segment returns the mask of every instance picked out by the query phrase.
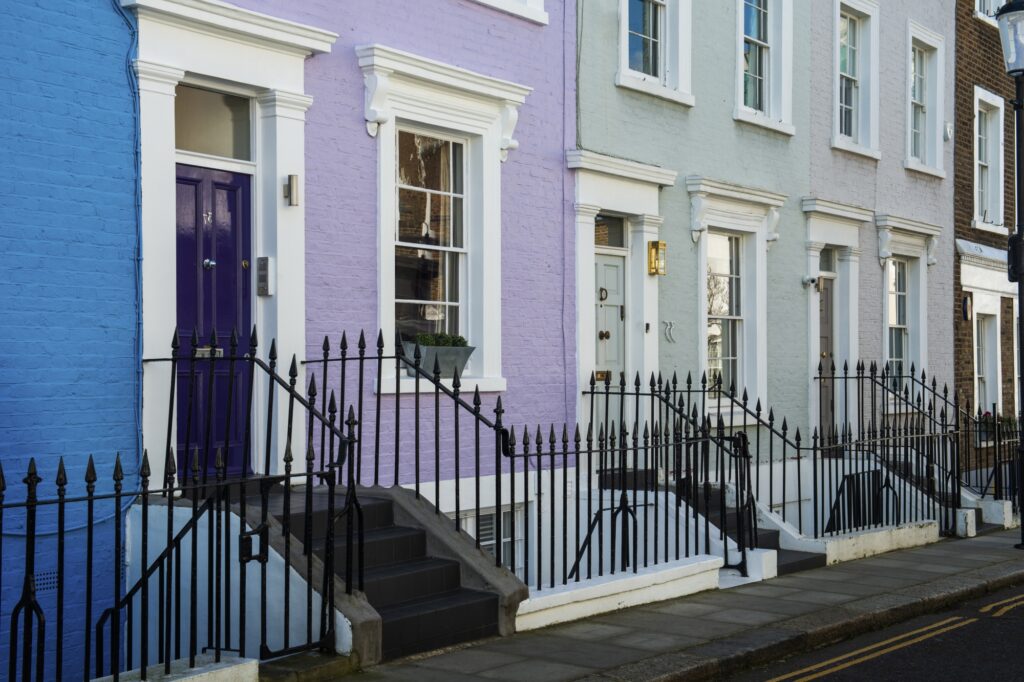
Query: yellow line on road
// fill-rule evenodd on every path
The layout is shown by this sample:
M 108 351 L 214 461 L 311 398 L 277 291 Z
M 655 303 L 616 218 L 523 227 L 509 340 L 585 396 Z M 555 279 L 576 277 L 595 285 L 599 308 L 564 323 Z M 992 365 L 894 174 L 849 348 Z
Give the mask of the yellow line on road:
M 987 613 L 991 611 L 995 608 L 1014 601 L 1024 600 L 1024 594 L 1020 594 L 985 606 L 978 610 L 981 613 Z
M 1024 605 L 1024 600 L 1005 606 L 994 613 L 992 617 L 996 618 L 1000 617 L 1004 615 L 1011 610 Z
M 950 625 L 938 630 L 934 630 L 913 639 L 905 641 L 858 658 L 829 669 L 823 670 L 814 674 L 800 678 L 795 682 L 808 682 L 843 670 L 868 661 L 939 635 L 976 622 L 978 618 L 971 618 Z
M 831 659 L 772 679 L 767 682 L 782 682 L 799 676 L 803 674 L 815 671 L 841 661 L 852 658 L 907 638 L 924 633 L 954 622 L 962 620 L 962 616 L 955 616 L 912 631 L 907 632 Z

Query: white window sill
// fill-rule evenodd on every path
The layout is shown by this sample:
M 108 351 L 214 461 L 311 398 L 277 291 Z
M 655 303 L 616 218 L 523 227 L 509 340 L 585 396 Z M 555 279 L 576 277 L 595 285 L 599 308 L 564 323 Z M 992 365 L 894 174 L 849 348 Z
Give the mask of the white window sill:
M 507 380 L 503 377 L 470 377 L 460 377 L 460 395 L 470 395 L 478 388 L 481 393 L 503 392 L 507 390 Z M 416 389 L 416 377 L 402 376 L 399 381 L 399 389 L 402 394 L 413 394 Z M 383 395 L 397 394 L 394 375 L 384 378 L 384 388 L 378 392 Z M 433 383 L 422 377 L 419 382 L 420 396 L 434 394 Z M 447 389 L 452 389 L 452 380 L 442 378 L 441 382 Z
M 475 0 L 477 3 L 486 5 L 507 13 L 518 16 L 538 24 L 545 25 L 549 24 L 549 16 L 547 12 L 541 9 L 527 5 L 523 0 Z
M 971 227 L 974 229 L 990 232 L 1004 236 L 1008 236 L 1009 232 L 1007 227 L 994 224 L 976 218 L 971 221 Z
M 627 71 L 616 73 L 615 84 L 619 87 L 633 90 L 690 107 L 695 106 L 695 99 L 692 94 L 671 88 L 652 78 L 639 76 Z
M 744 107 L 734 111 L 734 120 L 768 129 L 789 136 L 795 135 L 795 127 L 791 124 L 786 122 L 773 119 L 762 113 L 751 110 Z
M 880 160 L 882 153 L 878 150 L 863 146 L 843 136 L 834 136 L 832 140 L 832 148 L 835 149 L 855 154 L 876 160 Z
M 945 179 L 946 175 L 943 169 L 931 166 L 913 158 L 906 158 L 904 164 L 905 169 L 911 171 L 928 175 L 936 178 Z
M 991 26 L 994 28 L 998 29 L 998 24 L 994 18 L 976 10 L 973 14 L 975 18 L 982 22 Z

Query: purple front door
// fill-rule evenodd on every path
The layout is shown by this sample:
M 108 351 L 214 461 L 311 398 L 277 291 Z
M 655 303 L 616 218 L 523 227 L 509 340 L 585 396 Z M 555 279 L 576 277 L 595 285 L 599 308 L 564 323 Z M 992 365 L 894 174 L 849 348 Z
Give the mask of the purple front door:
M 186 358 L 178 365 L 178 476 L 190 475 L 191 458 L 186 466 L 185 453 L 199 452 L 202 469 L 213 475 L 216 448 L 223 448 L 228 475 L 237 476 L 252 469 L 245 460 L 247 449 L 245 445 L 247 371 L 242 362 L 233 365 L 227 358 L 229 341 L 233 331 L 237 331 L 241 354 L 247 350 L 251 324 L 251 176 L 180 164 L 177 168 L 177 320 L 182 355 Z M 194 366 L 189 360 L 193 328 L 198 332 L 200 347 Z M 217 335 L 219 351 L 212 351 L 209 347 L 212 331 Z

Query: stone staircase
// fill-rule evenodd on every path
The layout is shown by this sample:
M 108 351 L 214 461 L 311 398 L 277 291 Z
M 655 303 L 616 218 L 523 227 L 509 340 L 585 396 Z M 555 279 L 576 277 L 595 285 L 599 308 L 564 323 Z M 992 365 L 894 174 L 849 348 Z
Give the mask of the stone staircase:
M 430 556 L 427 551 L 427 531 L 421 528 L 395 524 L 393 501 L 385 498 L 360 495 L 364 524 L 362 559 L 364 567 L 364 596 L 381 618 L 382 659 L 387 660 L 498 634 L 499 598 L 495 593 L 463 587 L 460 565 L 457 561 Z M 317 556 L 324 557 L 329 503 L 326 490 L 318 489 L 312 495 L 314 512 L 310 516 L 312 545 Z M 303 489 L 297 488 L 290 493 L 288 523 L 293 543 L 303 543 L 306 535 L 306 496 Z M 343 516 L 335 526 L 335 566 L 338 577 L 344 577 L 347 557 L 351 554 L 353 566 L 357 567 L 360 557 L 357 545 L 350 547 L 346 540 L 346 521 Z M 270 512 L 283 525 L 285 521 L 284 495 L 277 491 L 270 499 Z M 335 494 L 335 512 L 344 505 L 345 491 L 339 488 Z

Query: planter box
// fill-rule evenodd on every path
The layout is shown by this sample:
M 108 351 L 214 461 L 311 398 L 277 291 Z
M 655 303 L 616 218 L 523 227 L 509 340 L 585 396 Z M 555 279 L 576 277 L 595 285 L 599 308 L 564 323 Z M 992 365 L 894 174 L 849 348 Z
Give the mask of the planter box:
M 433 373 L 436 358 L 437 363 L 440 368 L 442 379 L 451 379 L 456 369 L 461 377 L 464 372 L 465 368 L 475 348 L 471 346 L 462 347 L 446 346 L 420 346 L 421 359 L 419 367 L 429 374 Z M 403 343 L 406 358 L 411 362 L 414 356 L 415 344 Z M 415 368 L 407 366 L 406 371 L 409 376 L 415 376 Z

